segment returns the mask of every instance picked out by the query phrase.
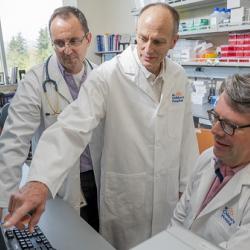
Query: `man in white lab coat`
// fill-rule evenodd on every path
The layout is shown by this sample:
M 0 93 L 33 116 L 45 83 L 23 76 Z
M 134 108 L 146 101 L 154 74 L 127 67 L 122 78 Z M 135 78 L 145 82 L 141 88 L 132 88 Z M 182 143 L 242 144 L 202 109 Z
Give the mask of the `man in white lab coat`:
M 85 57 L 92 38 L 86 19 L 82 12 L 76 8 L 65 6 L 56 9 L 52 15 L 49 23 L 49 27 L 51 38 L 55 52 L 46 62 L 36 66 L 27 72 L 23 80 L 18 83 L 18 88 L 9 108 L 8 115 L 0 141 L 0 208 L 7 207 L 10 195 L 17 190 L 21 179 L 22 166 L 26 159 L 29 151 L 31 138 L 33 153 L 43 131 L 55 122 L 59 113 L 76 98 L 80 87 L 95 65 L 88 61 Z M 80 186 L 80 168 L 86 167 L 88 171 L 82 171 L 81 178 L 84 178 L 92 172 L 93 177 L 91 157 L 87 148 L 84 153 L 71 161 L 72 168 L 64 182 L 58 190 L 58 196 L 66 200 L 80 213 L 80 207 L 86 204 Z M 88 198 L 88 205 L 81 209 L 81 215 L 93 226 L 98 230 L 98 215 L 97 202 L 94 194 L 92 199 Z M 92 176 L 92 183 L 89 181 L 91 188 L 87 190 L 89 197 L 90 189 L 94 191 L 95 182 Z M 86 217 L 86 210 L 90 211 Z M 86 186 L 84 188 L 86 196 Z
M 212 132 L 214 136 L 214 147 L 209 149 L 200 156 L 193 174 L 185 191 L 176 207 L 172 221 L 172 225 L 182 225 L 213 243 L 226 249 L 245 250 L 249 249 L 250 243 L 250 75 L 235 75 L 227 80 L 224 91 L 220 96 L 217 104 L 214 110 L 209 111 L 209 116 L 212 123 Z
M 9 219 L 5 226 L 15 224 L 31 207 L 34 211 L 30 224 L 31 228 L 37 222 L 44 207 L 48 189 L 53 197 L 70 169 L 70 162 L 80 154 L 91 138 L 93 129 L 102 121 L 104 122 L 103 137 L 103 148 L 100 168 L 94 165 L 100 204 L 100 232 L 116 249 L 128 249 L 147 239 L 153 235 L 165 229 L 169 223 L 174 208 L 179 198 L 179 194 L 183 192 L 190 172 L 194 165 L 198 152 L 191 110 L 190 89 L 183 68 L 166 57 L 168 50 L 173 48 L 178 38 L 178 27 L 179 17 L 177 12 L 166 4 L 159 3 L 146 6 L 140 14 L 137 26 L 137 46 L 130 46 L 121 54 L 92 71 L 85 84 L 81 89 L 78 99 L 69 106 L 58 118 L 58 122 L 45 132 L 40 141 L 33 161 L 28 183 L 20 192 L 13 195 L 10 201 L 10 210 L 15 212 Z M 39 190 L 39 195 L 31 197 L 34 189 Z M 44 157 L 49 153 L 51 157 Z

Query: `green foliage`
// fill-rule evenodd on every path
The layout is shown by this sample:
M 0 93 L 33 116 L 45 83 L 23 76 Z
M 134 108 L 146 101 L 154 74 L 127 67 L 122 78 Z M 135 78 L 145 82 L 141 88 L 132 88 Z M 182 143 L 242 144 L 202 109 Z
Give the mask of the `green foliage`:
M 39 32 L 39 36 L 37 40 L 37 61 L 40 62 L 44 61 L 52 52 L 53 50 L 51 45 L 50 40 L 48 29 L 46 26 L 44 29 L 42 27 Z
M 17 66 L 20 69 L 24 69 L 28 66 L 29 62 L 29 57 L 27 48 L 27 44 L 26 40 L 22 37 L 21 33 L 18 33 L 18 35 L 13 37 L 10 42 L 8 46 L 7 55 L 7 59 L 8 65 L 9 67 L 13 67 Z
M 42 63 L 53 51 L 53 49 L 51 45 L 49 34 L 47 27 L 40 29 L 37 40 L 36 41 L 36 45 L 31 46 L 33 45 L 28 46 L 26 41 L 23 37 L 21 33 L 19 33 L 15 36 L 13 36 L 7 47 L 7 54 L 6 52 L 7 59 L 7 63 L 10 70 L 13 67 L 18 67 L 18 69 L 25 69 L 26 71 L 33 66 L 39 63 Z

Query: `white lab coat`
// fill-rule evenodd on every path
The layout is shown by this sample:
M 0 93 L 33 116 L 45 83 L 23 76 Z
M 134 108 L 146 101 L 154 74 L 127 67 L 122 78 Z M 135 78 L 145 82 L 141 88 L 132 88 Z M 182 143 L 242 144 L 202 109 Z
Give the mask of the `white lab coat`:
M 210 148 L 201 155 L 194 172 L 190 180 L 186 190 L 178 203 L 174 212 L 174 216 L 172 220 L 172 225 L 181 225 L 196 233 L 209 241 L 226 249 L 243 250 L 248 250 L 250 247 L 250 164 L 235 174 L 232 178 L 207 205 L 197 217 L 197 214 L 215 176 L 214 171 L 214 164 L 212 148 Z
M 162 98 L 160 103 L 154 100 L 154 95 L 134 57 L 131 46 L 121 54 L 92 71 L 80 93 L 78 99 L 69 106 L 58 118 L 58 122 L 45 132 L 39 143 L 32 167 L 40 172 L 31 171 L 29 179 L 45 182 L 54 196 L 69 169 L 71 160 L 79 155 L 83 147 L 87 145 L 91 137 L 91 131 L 102 119 L 104 123 L 103 133 L 104 137 L 101 164 L 99 168 L 94 164 L 100 204 L 100 231 L 105 238 L 118 249 L 127 249 L 136 245 L 166 228 L 169 222 L 178 199 L 179 192 L 183 192 L 187 181 L 189 173 L 198 155 L 197 145 L 192 118 L 189 87 L 184 71 L 180 66 L 167 59 L 166 63 L 167 67 L 162 92 Z M 44 158 L 48 151 L 52 156 Z M 43 173 L 46 178 L 39 178 Z M 53 166 L 54 172 L 49 171 Z
M 4 207 L 8 206 L 9 196 L 18 188 L 21 178 L 21 167 L 25 161 L 30 147 L 30 141 L 32 137 L 32 149 L 35 150 L 38 141 L 43 131 L 56 121 L 57 117 L 53 115 L 46 116 L 45 113 L 53 113 L 44 94 L 42 84 L 45 79 L 45 68 L 43 63 L 41 65 L 33 67 L 30 71 L 26 73 L 24 80 L 18 83 L 18 88 L 9 108 L 8 115 L 0 141 L 0 202 L 0 207 Z M 84 201 L 80 188 L 80 162 L 79 157 L 71 160 L 72 167 L 68 178 L 64 181 L 64 185 L 58 191 L 58 195 L 68 201 L 73 207 L 79 211 L 80 206 Z M 49 72 L 50 78 L 56 81 L 58 86 L 58 91 L 63 95 L 65 99 L 58 97 L 52 84 L 46 84 L 49 99 L 54 109 L 58 99 L 60 110 L 63 110 L 67 105 L 73 101 L 66 83 L 58 67 L 56 56 L 54 54 L 49 61 Z M 92 70 L 87 62 L 87 75 Z M 49 153 L 44 157 L 51 157 Z

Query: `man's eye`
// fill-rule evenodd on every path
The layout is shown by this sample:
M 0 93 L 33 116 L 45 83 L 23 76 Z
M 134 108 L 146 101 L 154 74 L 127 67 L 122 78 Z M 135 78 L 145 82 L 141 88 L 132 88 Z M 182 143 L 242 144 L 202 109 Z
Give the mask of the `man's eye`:
M 148 40 L 144 37 L 139 36 L 139 39 L 144 42 L 146 42 Z
M 56 45 L 59 47 L 64 47 L 65 43 L 63 40 L 55 40 L 54 43 Z
M 227 127 L 234 128 L 236 127 L 236 125 L 230 122 L 224 121 L 224 123 Z
M 78 44 L 80 42 L 79 39 L 71 39 L 70 42 L 70 44 L 75 45 L 73 44 Z
M 153 42 L 156 46 L 157 45 L 161 44 L 161 42 L 157 40 L 153 40 L 155 41 Z
M 156 45 L 161 45 L 165 43 L 165 42 L 157 40 L 155 40 L 152 42 Z

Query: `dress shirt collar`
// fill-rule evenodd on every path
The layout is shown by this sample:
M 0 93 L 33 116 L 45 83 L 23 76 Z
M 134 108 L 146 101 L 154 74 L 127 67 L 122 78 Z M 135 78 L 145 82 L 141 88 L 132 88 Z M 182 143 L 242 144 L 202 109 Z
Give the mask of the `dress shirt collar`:
M 163 74 L 165 73 L 166 69 L 166 59 L 163 60 L 161 64 L 161 68 L 160 72 L 157 77 L 155 74 L 154 74 L 148 71 L 142 64 L 138 56 L 137 50 L 137 46 L 135 46 L 133 50 L 133 53 L 137 63 L 141 69 L 141 70 L 145 76 L 148 81 L 153 85 L 160 80 L 163 80 Z

